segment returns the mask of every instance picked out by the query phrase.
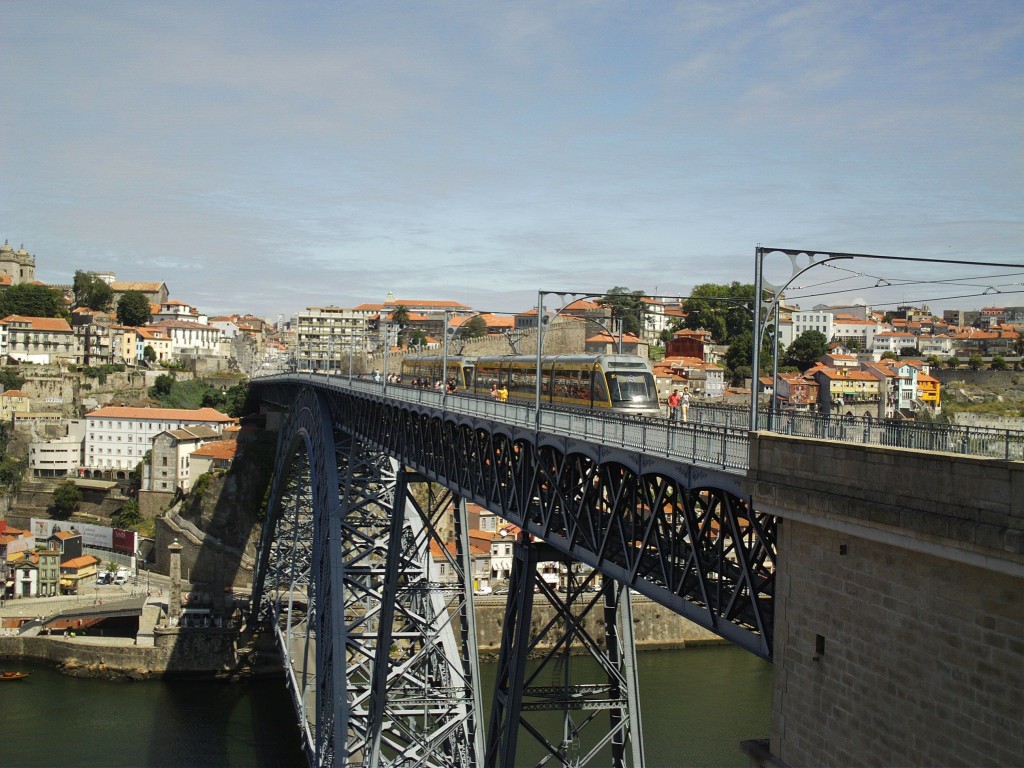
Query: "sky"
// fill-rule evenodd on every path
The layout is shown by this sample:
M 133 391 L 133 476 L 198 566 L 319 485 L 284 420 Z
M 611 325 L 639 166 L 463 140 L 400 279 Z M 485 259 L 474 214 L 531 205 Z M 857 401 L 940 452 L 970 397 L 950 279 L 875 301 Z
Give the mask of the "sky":
M 73 2 L 6 0 L 0 6 L 0 238 L 30 250 L 41 281 L 69 284 L 76 270 L 115 272 L 119 280 L 166 281 L 172 297 L 212 314 L 251 312 L 271 319 L 313 306 L 350 306 L 396 298 L 461 301 L 480 311 L 513 312 L 537 306 L 538 290 L 596 294 L 617 286 L 659 295 L 686 295 L 696 283 L 753 282 L 756 246 L 1024 265 L 1024 9 L 1019 0 L 997 1 L 519 2 Z M 926 301 L 964 307 L 1024 305 L 1024 269 L 858 260 L 816 267 L 795 280 L 787 293 L 798 303 Z M 770 280 L 782 285 L 794 273 L 773 258 L 766 268 Z

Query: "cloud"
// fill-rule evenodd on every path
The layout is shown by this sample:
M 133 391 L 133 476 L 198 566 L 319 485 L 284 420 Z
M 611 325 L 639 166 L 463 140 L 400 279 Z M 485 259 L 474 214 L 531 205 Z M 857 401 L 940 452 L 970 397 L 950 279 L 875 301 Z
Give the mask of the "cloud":
M 625 4 L 441 4 L 201 3 L 9 4 L 0 37 L 5 55 L 5 109 L 0 121 L 0 236 L 27 243 L 42 279 L 67 282 L 76 269 L 114 270 L 125 279 L 164 279 L 175 297 L 212 312 L 249 309 L 272 316 L 319 304 L 348 305 L 396 294 L 460 300 L 489 309 L 514 310 L 534 303 L 537 289 L 677 286 L 751 279 L 753 246 L 759 242 L 866 251 L 930 252 L 945 243 L 962 252 L 1018 259 L 1022 184 L 1021 19 L 1016 3 L 934 4 L 927 13 L 900 3 L 780 2 L 752 3 Z

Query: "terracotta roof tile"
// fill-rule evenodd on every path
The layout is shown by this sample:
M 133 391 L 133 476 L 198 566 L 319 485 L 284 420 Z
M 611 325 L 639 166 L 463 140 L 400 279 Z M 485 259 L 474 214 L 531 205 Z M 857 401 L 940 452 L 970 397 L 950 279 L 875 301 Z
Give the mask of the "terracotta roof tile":
M 86 414 L 86 419 L 95 418 L 175 421 L 184 421 L 228 423 L 234 423 L 234 419 L 212 408 L 187 409 L 149 408 L 115 406 L 107 406 Z

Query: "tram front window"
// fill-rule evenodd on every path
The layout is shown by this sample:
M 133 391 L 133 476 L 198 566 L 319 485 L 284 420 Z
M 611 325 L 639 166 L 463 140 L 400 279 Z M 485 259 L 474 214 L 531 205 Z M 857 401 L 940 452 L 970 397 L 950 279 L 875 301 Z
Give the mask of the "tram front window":
M 655 383 L 652 375 L 648 373 L 608 373 L 607 378 L 610 397 L 612 404 L 647 402 L 655 398 Z

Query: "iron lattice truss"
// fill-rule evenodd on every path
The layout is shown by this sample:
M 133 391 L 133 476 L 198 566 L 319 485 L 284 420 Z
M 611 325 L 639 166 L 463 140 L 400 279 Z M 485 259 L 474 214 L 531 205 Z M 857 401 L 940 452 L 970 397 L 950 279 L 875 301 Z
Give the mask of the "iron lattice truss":
M 568 438 L 550 436 L 480 418 L 457 416 L 423 405 L 396 402 L 377 396 L 323 387 L 336 423 L 345 424 L 355 435 L 459 494 L 505 517 L 558 550 L 764 658 L 771 659 L 777 521 L 773 516 L 757 512 L 742 494 L 737 475 L 700 468 L 685 462 L 649 458 L 639 453 Z M 260 389 L 268 400 L 286 403 L 295 398 L 295 386 L 277 383 Z
M 629 590 L 591 570 L 584 575 L 569 562 L 561 589 L 538 576 L 538 562 L 565 561 L 565 557 L 549 546 L 525 539 L 516 544 L 484 764 L 504 768 L 525 765 L 517 742 L 525 735 L 531 739 L 539 766 L 551 763 L 566 766 L 610 765 L 617 768 L 645 766 Z M 547 604 L 549 611 L 535 612 L 536 603 Z
M 643 455 L 572 439 L 544 436 L 482 419 L 446 419 L 438 410 L 334 391 L 330 398 L 338 420 L 351 425 L 354 432 L 432 479 L 499 514 L 569 556 L 588 565 L 762 657 L 771 659 L 772 626 L 777 522 L 773 516 L 757 512 L 740 494 L 738 477 L 694 467 L 686 463 L 647 459 Z
M 297 397 L 279 441 L 278 459 L 254 588 L 254 612 L 276 626 L 279 648 L 289 664 L 289 683 L 305 738 L 310 765 L 476 766 L 481 749 L 475 633 L 457 630 L 452 618 L 470 615 L 471 588 L 465 577 L 468 547 L 463 539 L 449 561 L 456 583 L 440 584 L 434 577 L 429 543 L 439 541 L 439 518 L 454 506 L 451 494 L 420 493 L 416 502 L 409 490 L 424 479 L 397 471 L 394 460 L 335 426 L 322 396 L 308 389 Z

